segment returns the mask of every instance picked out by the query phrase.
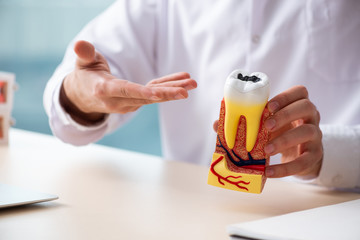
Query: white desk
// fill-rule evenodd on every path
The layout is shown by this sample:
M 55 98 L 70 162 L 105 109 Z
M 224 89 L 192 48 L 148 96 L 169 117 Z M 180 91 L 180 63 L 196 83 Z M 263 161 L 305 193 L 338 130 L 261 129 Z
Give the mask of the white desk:
M 10 133 L 10 142 L 8 147 L 0 147 L 0 182 L 58 195 L 60 199 L 53 202 L 0 210 L 0 239 L 9 240 L 22 239 L 59 239 L 63 240 L 80 239 L 201 239 L 212 240 L 227 239 L 226 226 L 230 224 L 273 216 L 356 199 L 360 199 L 360 194 L 330 191 L 319 187 L 269 179 L 262 194 L 258 195 L 235 192 L 206 185 L 208 171 L 207 167 L 163 160 L 157 157 L 95 145 L 83 147 L 75 147 L 64 144 L 50 136 L 20 130 L 12 129 Z

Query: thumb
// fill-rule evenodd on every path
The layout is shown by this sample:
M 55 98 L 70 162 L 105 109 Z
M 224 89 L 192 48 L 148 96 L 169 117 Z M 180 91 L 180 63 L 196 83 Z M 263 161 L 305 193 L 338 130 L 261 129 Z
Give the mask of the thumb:
M 219 121 L 217 119 L 213 124 L 213 128 L 216 133 L 218 130 Z
M 74 50 L 77 55 L 77 65 L 81 67 L 85 67 L 95 62 L 95 47 L 90 43 L 86 41 L 82 40 L 78 41 L 77 41 L 74 46 Z

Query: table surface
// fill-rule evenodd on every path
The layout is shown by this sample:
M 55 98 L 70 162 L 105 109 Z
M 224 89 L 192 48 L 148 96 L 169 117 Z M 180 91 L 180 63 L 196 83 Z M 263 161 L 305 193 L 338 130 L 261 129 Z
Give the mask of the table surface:
M 58 195 L 60 199 L 56 201 L 0 210 L 0 239 L 68 239 L 163 239 L 229 239 L 225 227 L 230 224 L 259 219 L 343 202 L 360 198 L 360 194 L 355 193 L 334 191 L 316 186 L 272 179 L 269 178 L 261 195 L 236 192 L 207 185 L 208 167 L 173 161 L 164 160 L 159 157 L 111 148 L 93 144 L 83 147 L 75 147 L 62 143 L 54 137 L 12 128 L 9 137 L 9 146 L 0 146 L 0 182 Z

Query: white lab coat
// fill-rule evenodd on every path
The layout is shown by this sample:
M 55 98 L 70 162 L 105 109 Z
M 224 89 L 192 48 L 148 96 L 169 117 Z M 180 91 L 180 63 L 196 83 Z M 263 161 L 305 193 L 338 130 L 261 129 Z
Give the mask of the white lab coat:
M 162 103 L 159 107 L 162 146 L 164 158 L 171 160 L 178 160 L 207 165 L 215 149 L 216 134 L 212 129 L 213 122 L 218 118 L 224 83 L 229 73 L 238 68 L 267 73 L 271 82 L 271 97 L 295 85 L 306 85 L 310 98 L 320 111 L 325 153 L 322 169 L 316 182 L 326 186 L 352 188 L 360 185 L 360 17 L 360 1 L 354 0 L 339 1 L 335 0 L 293 1 L 235 0 L 121 0 L 116 2 L 103 13 L 87 25 L 74 40 L 84 39 L 94 44 L 97 50 L 103 54 L 109 63 L 112 74 L 120 78 L 143 84 L 154 78 L 180 71 L 189 72 L 198 83 L 198 88 L 190 92 L 189 99 Z M 78 125 L 63 111 L 58 100 L 60 86 L 63 79 L 74 67 L 75 58 L 72 42 L 68 48 L 63 61 L 49 81 L 44 94 L 44 103 L 53 133 L 64 141 L 76 145 L 87 144 L 98 140 L 127 121 L 133 114 L 110 114 L 106 121 L 96 126 L 86 127 Z

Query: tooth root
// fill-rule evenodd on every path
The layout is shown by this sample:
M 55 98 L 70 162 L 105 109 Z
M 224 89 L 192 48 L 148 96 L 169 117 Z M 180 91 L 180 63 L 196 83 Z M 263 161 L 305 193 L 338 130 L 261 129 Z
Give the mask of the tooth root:
M 240 108 L 237 107 L 236 104 L 230 101 L 225 99 L 225 113 L 224 130 L 225 138 L 227 145 L 230 149 L 233 149 L 235 142 L 237 131 L 237 129 L 241 114 Z
M 246 148 L 249 153 L 253 148 L 256 142 L 259 130 L 260 124 L 261 119 L 264 108 L 266 104 L 267 103 L 263 104 L 256 105 L 249 107 L 244 115 L 246 119 Z
M 261 118 L 266 102 L 262 104 L 258 104 L 248 105 L 240 104 L 225 98 L 225 118 L 224 127 L 225 139 L 227 144 L 230 149 L 234 148 L 238 126 L 241 115 L 246 118 L 246 149 L 249 153 L 252 150 L 256 142 L 260 124 Z

